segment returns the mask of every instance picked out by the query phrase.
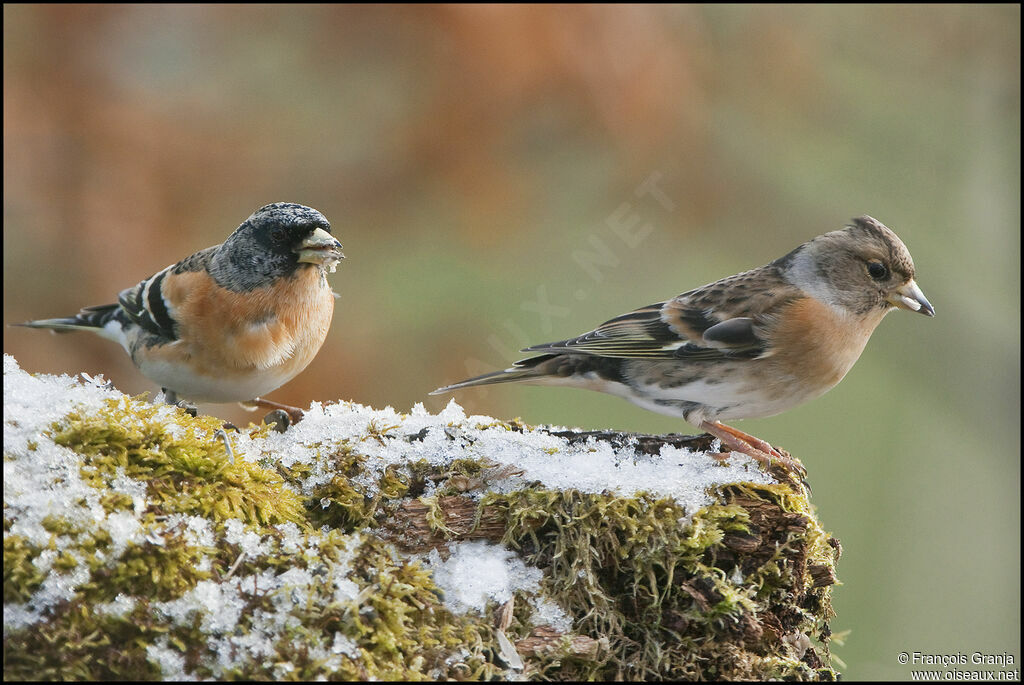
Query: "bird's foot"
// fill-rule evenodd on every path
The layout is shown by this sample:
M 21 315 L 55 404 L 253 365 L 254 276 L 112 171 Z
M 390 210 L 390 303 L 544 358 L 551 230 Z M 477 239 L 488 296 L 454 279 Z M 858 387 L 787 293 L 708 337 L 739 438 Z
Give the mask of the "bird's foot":
M 802 465 L 793 459 L 786 453 L 777 449 L 761 439 L 719 422 L 703 421 L 699 427 L 720 440 L 722 444 L 731 450 L 747 455 L 763 464 L 770 470 L 778 465 L 784 471 L 797 476 L 801 480 L 807 477 L 806 471 Z M 728 453 L 716 458 L 724 459 Z
M 198 414 L 198 410 L 196 406 L 187 403 L 186 401 L 179 399 L 177 395 L 174 391 L 162 388 L 165 403 L 171 405 L 176 406 L 182 409 L 193 418 L 196 418 Z
M 264 417 L 264 422 L 275 427 L 280 432 L 284 432 L 288 427 L 301 421 L 305 415 L 302 409 L 257 397 L 249 401 L 240 403 L 243 408 L 252 411 L 260 408 L 272 410 Z
M 284 433 L 293 423 L 289 414 L 285 411 L 280 409 L 276 409 L 264 415 L 263 422 L 277 432 Z

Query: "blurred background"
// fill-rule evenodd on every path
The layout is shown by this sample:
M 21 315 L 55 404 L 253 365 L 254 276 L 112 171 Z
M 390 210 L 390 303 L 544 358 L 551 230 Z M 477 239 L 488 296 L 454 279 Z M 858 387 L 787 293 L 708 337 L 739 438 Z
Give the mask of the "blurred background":
M 897 653 L 1012 653 L 1020 664 L 1020 6 L 80 6 L 4 5 L 4 323 L 72 314 L 82 306 L 111 302 L 118 291 L 192 252 L 220 242 L 255 209 L 274 200 L 306 203 L 327 214 L 349 257 L 330 280 L 341 295 L 328 341 L 308 370 L 269 398 L 294 404 L 345 399 L 407 411 L 418 401 L 437 412 L 449 399 L 425 395 L 440 385 L 508 365 L 524 346 L 577 335 L 618 314 L 771 260 L 864 212 L 896 229 L 914 254 L 919 283 L 939 313 L 935 319 L 898 312 L 887 316 L 849 377 L 826 397 L 774 418 L 742 422 L 739 427 L 784 447 L 805 461 L 823 522 L 844 544 L 833 629 L 847 638 L 833 649 L 852 679 L 908 679 Z M 471 412 L 530 422 L 660 433 L 696 430 L 609 396 L 579 390 L 506 386 L 461 392 L 456 398 Z M 103 374 L 131 394 L 154 389 L 115 344 L 84 334 L 61 336 L 7 327 L 3 347 L 31 372 Z M 231 404 L 202 408 L 236 422 L 257 418 Z

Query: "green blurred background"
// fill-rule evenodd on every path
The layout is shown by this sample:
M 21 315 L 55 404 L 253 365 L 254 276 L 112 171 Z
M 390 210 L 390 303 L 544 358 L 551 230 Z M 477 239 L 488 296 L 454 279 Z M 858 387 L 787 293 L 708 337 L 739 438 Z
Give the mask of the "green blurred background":
M 851 632 L 835 651 L 853 679 L 907 679 L 898 652 L 1020 654 L 1020 309 L 1020 8 L 1016 6 L 4 6 L 4 322 L 72 314 L 81 306 L 109 302 L 118 291 L 193 251 L 218 243 L 256 208 L 271 201 L 295 201 L 316 207 L 330 218 L 349 258 L 330 279 L 341 294 L 328 342 L 306 373 L 270 397 L 295 404 L 342 399 L 406 410 L 419 401 L 438 411 L 449 398 L 425 397 L 432 388 L 517 360 L 519 347 L 580 334 L 610 317 L 778 257 L 800 243 L 866 212 L 895 228 L 914 254 L 919 283 L 939 312 L 934 320 L 901 312 L 887 316 L 849 377 L 826 397 L 776 417 L 739 424 L 804 459 L 821 517 L 844 545 L 833 630 Z M 460 393 L 457 400 L 472 412 L 539 423 L 652 432 L 694 432 L 692 427 L 607 396 L 576 390 L 508 386 Z M 117 346 L 97 338 L 7 328 L 3 347 L 32 372 L 103 373 L 127 393 L 153 390 Z M 218 416 L 238 421 L 252 417 L 233 406 L 211 406 Z

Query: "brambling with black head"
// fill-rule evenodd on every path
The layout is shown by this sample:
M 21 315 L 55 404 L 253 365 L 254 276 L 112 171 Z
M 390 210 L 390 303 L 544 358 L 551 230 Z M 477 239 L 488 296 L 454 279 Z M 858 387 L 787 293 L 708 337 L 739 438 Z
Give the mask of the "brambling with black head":
M 287 410 L 293 420 L 301 419 L 301 411 L 260 398 L 291 380 L 311 362 L 325 340 L 332 319 L 335 296 L 325 278 L 345 256 L 325 216 L 315 209 L 295 203 L 275 203 L 264 206 L 251 215 L 222 244 L 210 247 L 171 265 L 119 294 L 117 303 L 83 308 L 76 316 L 32 321 L 17 325 L 58 331 L 89 331 L 122 345 L 142 374 L 161 386 L 169 403 L 185 400 L 217 403 L 236 402 Z
M 578 337 L 524 349 L 538 355 L 515 362 L 514 366 L 437 389 L 431 395 L 473 386 L 510 382 L 578 387 L 613 394 L 658 413 L 679 416 L 719 439 L 725 447 L 802 474 L 802 467 L 769 444 L 720 421 L 772 416 L 821 395 L 839 383 L 858 359 L 874 329 L 888 312 L 897 308 L 932 316 L 936 312 L 916 283 L 914 265 L 908 249 L 894 232 L 870 216 L 861 216 L 845 228 L 818 236 L 765 266 L 731 276 L 615 318 Z

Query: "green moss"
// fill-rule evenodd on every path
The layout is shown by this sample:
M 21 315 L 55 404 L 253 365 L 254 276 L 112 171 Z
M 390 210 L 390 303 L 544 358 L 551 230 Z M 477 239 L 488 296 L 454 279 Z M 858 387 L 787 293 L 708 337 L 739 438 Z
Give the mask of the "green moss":
M 28 630 L 14 632 L 5 639 L 4 662 L 4 679 L 49 681 L 62 680 L 156 680 L 159 676 L 158 670 L 146 660 L 145 644 L 155 635 L 132 620 L 101 616 L 84 602 L 76 601 L 64 607 L 59 619 L 44 622 Z
M 309 461 L 280 466 L 269 453 L 258 465 L 229 458 L 216 433 L 221 422 L 127 399 L 109 402 L 98 413 L 74 413 L 52 427 L 53 440 L 79 454 L 79 476 L 99 493 L 88 505 L 139 527 L 135 534 L 116 541 L 98 521 L 50 516 L 40 522 L 50 540 L 33 544 L 4 520 L 4 600 L 12 606 L 28 603 L 49 578 L 89 575 L 65 601 L 51 606 L 33 625 L 6 633 L 4 676 L 9 679 L 147 680 L 164 676 L 155 659 L 176 657 L 184 675 L 206 679 L 471 680 L 504 679 L 513 675 L 502 658 L 493 611 L 463 616 L 449 613 L 428 569 L 396 551 L 384 532 L 401 506 L 417 496 L 426 505 L 428 526 L 452 540 L 460 536 L 446 522 L 441 498 L 484 489 L 512 471 L 484 458 L 461 458 L 440 469 L 423 460 L 372 471 L 357 441 L 315 447 Z M 486 510 L 506 521 L 503 542 L 545 573 L 541 591 L 573 617 L 573 632 L 526 660 L 525 677 L 560 680 L 741 678 L 830 679 L 827 641 L 812 647 L 822 660 L 799 659 L 782 637 L 827 634 L 829 589 L 812 587 L 810 566 L 832 566 L 835 555 L 804 494 L 789 487 L 741 484 L 724 489 L 718 503 L 689 513 L 673 500 L 642 494 L 631 497 L 530 488 L 503 494 L 482 492 L 476 522 Z M 230 632 L 211 631 L 198 591 L 215 591 L 244 604 Z M 528 593 L 519 592 L 504 634 L 514 642 L 530 636 L 534 624 Z M 390 424 L 370 423 L 366 438 L 385 444 L 402 439 Z M 793 525 L 769 530 L 748 503 L 760 503 Z M 572 636 L 592 637 L 596 648 L 585 655 L 573 651 Z M 295 584 L 271 590 L 262 584 L 291 573 Z M 733 547 L 759 540 L 757 551 L 738 555 Z M 222 653 L 231 653 L 231 669 L 219 671 Z M 522 424 L 497 422 L 493 426 L 523 432 Z M 172 609 L 182 597 L 198 611 Z M 331 479 L 311 486 L 306 482 L 326 472 Z M 204 536 L 187 531 L 196 516 Z M 144 495 L 125 493 L 125 478 Z
M 198 581 L 210 578 L 211 572 L 200 570 L 201 561 L 209 554 L 208 550 L 188 544 L 181 535 L 162 536 L 158 543 L 146 542 L 127 546 L 116 565 L 95 569 L 91 583 L 83 587 L 82 596 L 93 602 L 113 600 L 117 594 L 147 597 L 157 601 L 167 601 L 178 597 L 195 586 Z
M 453 474 L 459 474 L 468 477 L 475 477 L 480 475 L 484 472 L 488 465 L 483 461 L 479 459 L 462 458 L 453 460 L 448 467 L 448 473 Z
M 3 559 L 4 573 L 4 604 L 19 603 L 26 602 L 39 588 L 46 578 L 46 573 L 31 562 L 39 556 L 40 550 L 28 542 L 24 536 L 5 534 Z
M 100 490 L 108 488 L 116 477 L 122 476 L 146 482 L 148 499 L 160 509 L 222 521 L 231 518 L 264 524 L 305 521 L 302 501 L 297 495 L 281 488 L 282 478 L 274 471 L 243 461 L 232 463 L 221 440 L 213 435 L 222 428 L 220 421 L 211 417 L 191 417 L 180 409 L 173 410 L 173 421 L 165 417 L 171 408 L 134 401 L 108 400 L 104 409 L 93 415 L 71 414 L 53 428 L 53 441 L 82 455 L 80 475 L 85 482 Z M 123 500 L 107 500 L 105 504 L 115 510 L 124 504 Z
M 441 604 L 440 593 L 433 584 L 432 575 L 418 563 L 396 560 L 390 547 L 375 540 L 366 539 L 361 547 L 356 566 L 360 571 L 355 575 L 366 591 L 366 604 L 352 615 L 358 641 L 378 677 L 383 680 L 432 679 L 431 673 L 446 674 L 453 665 L 445 663 L 454 652 L 465 650 L 459 671 L 465 670 L 474 679 L 488 679 L 500 673 L 487 645 L 493 643 L 488 626 L 470 618 L 452 616 Z
M 11 679 L 152 679 L 160 675 L 149 661 L 147 649 L 157 643 L 180 656 L 188 672 L 197 677 L 310 680 L 327 674 L 336 679 L 432 680 L 460 673 L 485 680 L 501 673 L 488 646 L 494 642 L 489 627 L 470 618 L 453 616 L 445 609 L 429 572 L 417 563 L 395 557 L 391 547 L 377 539 L 348 536 L 332 531 L 315 537 L 316 555 L 287 555 L 282 548 L 282 534 L 267 535 L 267 552 L 236 566 L 234 576 L 249 584 L 264 569 L 309 571 L 314 580 L 298 594 L 286 587 L 273 593 L 247 592 L 239 595 L 247 600 L 230 637 L 271 639 L 272 658 L 262 658 L 236 647 L 233 668 L 225 673 L 212 671 L 206 664 L 217 663 L 219 657 L 199 614 L 178 624 L 169 622 L 157 603 L 183 596 L 202 577 L 228 579 L 226 566 L 216 573 L 180 575 L 197 564 L 201 550 L 170 539 L 155 551 L 147 545 L 127 549 L 114 567 L 97 569 L 91 582 L 81 588 L 74 600 L 58 608 L 52 619 L 9 634 L 5 644 L 5 677 Z M 280 597 L 290 598 L 284 606 L 295 621 L 275 635 L 264 634 L 261 621 L 266 614 L 281 610 Z M 105 615 L 98 605 L 112 594 L 136 597 L 135 610 L 123 617 Z M 13 535 L 5 543 L 13 568 L 31 568 L 23 542 Z M 334 569 L 349 569 L 356 596 L 338 602 Z M 336 634 L 354 644 L 353 656 L 330 658 Z M 160 550 L 168 564 L 154 565 L 154 552 Z M 170 564 L 174 554 L 191 556 Z M 31 590 L 36 583 L 20 583 L 21 588 Z M 13 602 L 26 598 L 24 594 L 9 597 Z M 304 544 L 312 543 L 311 533 L 304 535 Z M 278 664 L 289 664 L 283 672 Z
M 346 442 L 328 454 L 329 472 L 335 474 L 329 482 L 315 486 L 310 497 L 305 501 L 310 522 L 315 526 L 325 526 L 351 532 L 358 530 L 387 515 L 395 502 L 407 494 L 416 477 L 414 468 L 391 465 L 385 468 L 383 475 L 375 479 L 366 478 L 366 456 L 356 451 Z M 301 489 L 301 474 L 291 473 L 290 478 L 300 477 L 295 483 L 297 489 Z
M 695 513 L 686 525 L 684 511 L 673 500 L 641 495 L 631 497 L 531 489 L 505 495 L 485 494 L 480 506 L 502 508 L 508 524 L 504 542 L 522 550 L 525 561 L 549 570 L 546 591 L 575 616 L 577 633 L 608 638 L 610 656 L 603 662 L 566 660 L 554 673 L 549 666 L 544 674 L 560 679 L 663 678 L 690 678 L 711 673 L 727 679 L 761 675 L 766 664 L 736 660 L 735 637 L 746 636 L 755 657 L 759 650 L 777 661 L 770 672 L 807 675 L 811 669 L 793 656 L 761 626 L 782 623 L 787 630 L 817 635 L 821 630 L 820 620 L 807 611 L 778 622 L 772 611 L 786 605 L 795 589 L 805 594 L 809 584 L 799 547 L 782 545 L 774 555 L 744 575 L 723 546 L 727 535 L 748 533 L 751 525 L 747 511 L 737 504 L 715 504 Z M 808 510 L 809 504 L 787 488 L 771 486 L 759 493 L 746 489 L 747 495 L 795 509 Z M 814 600 L 827 605 L 827 590 L 820 590 Z M 815 526 L 811 538 L 824 541 L 828 537 Z M 721 645 L 712 638 L 722 636 Z

